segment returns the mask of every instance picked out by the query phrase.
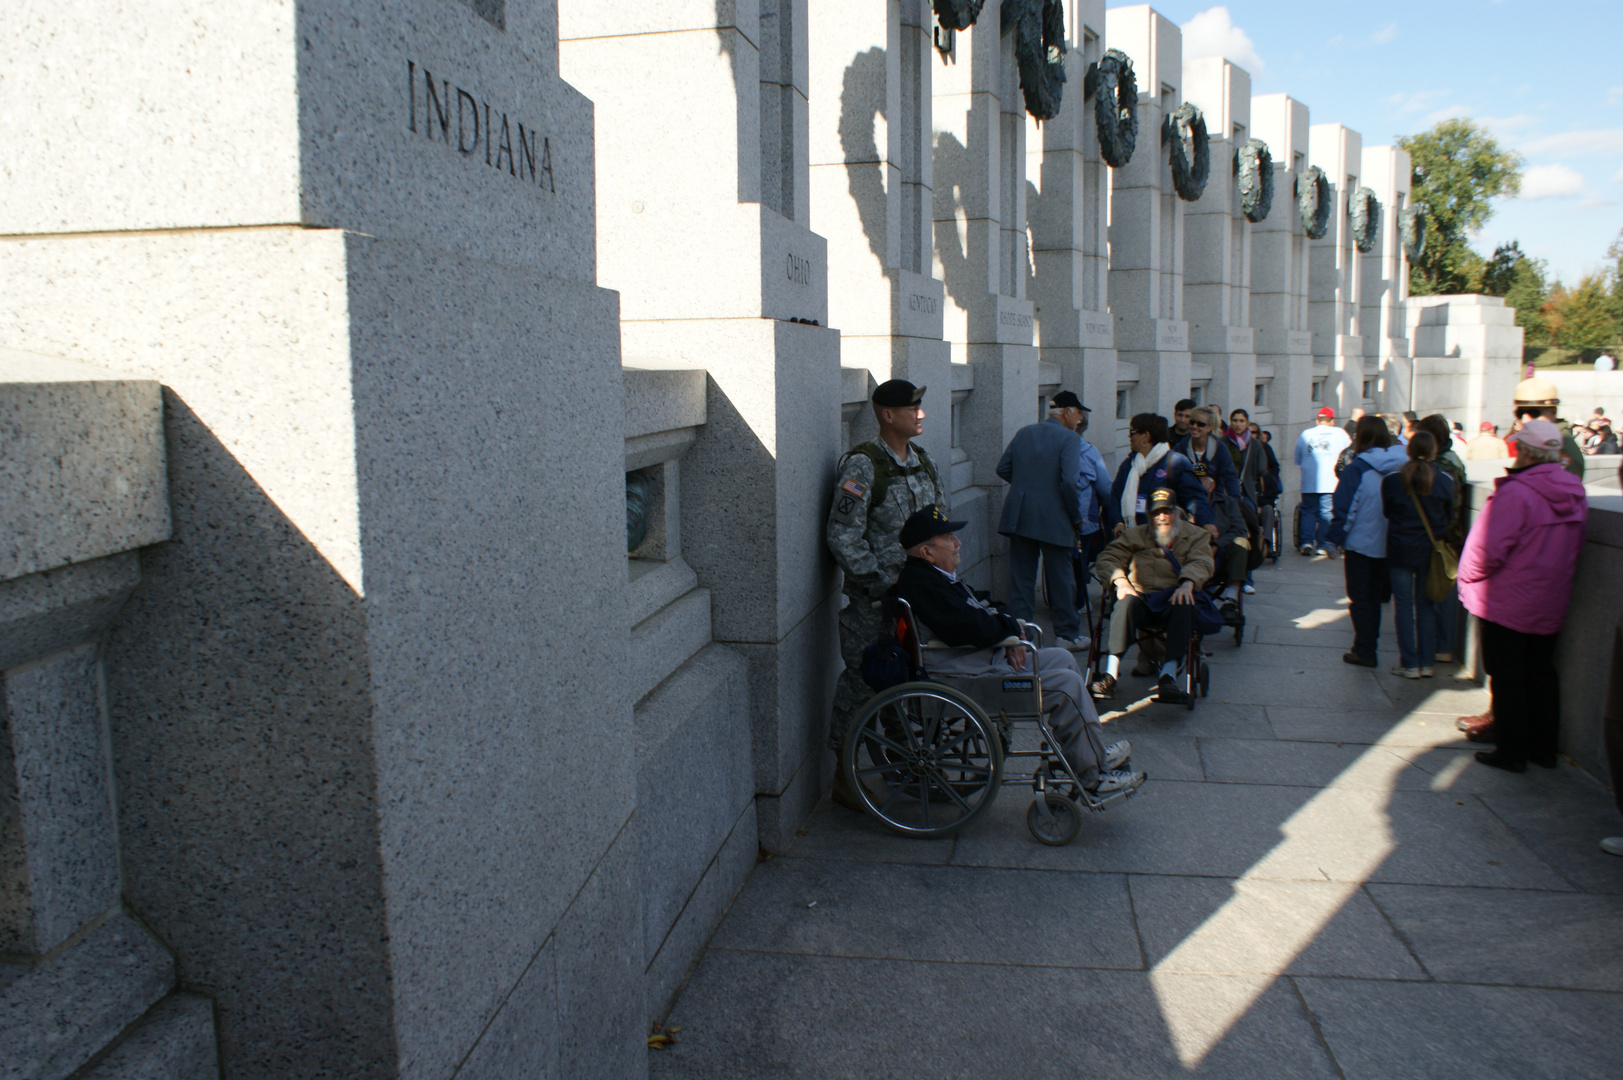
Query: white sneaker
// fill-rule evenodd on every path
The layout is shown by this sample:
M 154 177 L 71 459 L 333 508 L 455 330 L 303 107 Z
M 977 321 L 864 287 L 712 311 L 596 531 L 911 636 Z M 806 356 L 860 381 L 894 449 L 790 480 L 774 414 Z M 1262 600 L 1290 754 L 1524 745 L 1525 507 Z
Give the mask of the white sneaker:
M 1391 674 L 1400 677 L 1408 679 L 1418 679 L 1422 677 L 1420 669 L 1416 668 L 1408 668 L 1400 665 L 1390 669 Z
M 1096 795 L 1107 795 L 1122 791 L 1135 789 L 1143 783 L 1147 776 L 1142 772 L 1130 772 L 1126 770 L 1108 770 L 1100 773 L 1095 783 L 1089 790 Z
M 1105 746 L 1105 771 L 1116 771 L 1131 758 L 1131 743 L 1125 739 Z
M 1073 651 L 1080 651 L 1087 650 L 1092 642 L 1086 636 L 1076 639 L 1061 637 L 1055 637 L 1055 647 Z
M 1434 667 L 1427 666 L 1423 666 L 1418 669 L 1419 677 L 1424 678 L 1429 678 L 1434 677 L 1435 674 Z
M 1316 557 L 1331 558 L 1335 557 L 1332 550 L 1323 548 L 1319 548 L 1314 553 Z
M 1299 549 L 1299 553 L 1304 556 L 1310 556 L 1314 554 L 1314 550 L 1311 544 L 1303 544 Z
M 1623 856 L 1623 836 L 1603 838 L 1600 842 L 1601 849 L 1606 853 L 1618 856 Z
M 1256 591 L 1255 587 L 1251 583 L 1247 583 L 1242 586 L 1242 592 L 1246 595 L 1254 595 Z

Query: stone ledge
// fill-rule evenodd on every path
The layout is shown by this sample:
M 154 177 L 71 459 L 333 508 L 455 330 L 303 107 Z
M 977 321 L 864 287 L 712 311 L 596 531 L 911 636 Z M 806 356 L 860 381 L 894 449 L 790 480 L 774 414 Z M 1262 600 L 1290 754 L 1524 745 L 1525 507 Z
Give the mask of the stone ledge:
M 212 1003 L 208 999 L 192 995 L 173 994 L 164 999 L 144 1017 L 137 1028 L 124 1037 L 110 1053 L 83 1075 L 79 1080 L 215 1080 L 219 1075 Z
M 172 528 L 167 490 L 161 386 L 155 381 L 122 377 L 65 359 L 0 349 L 0 429 L 8 448 L 0 461 L 0 521 L 6 522 L 6 538 L 0 545 L 0 580 L 11 579 L 168 540 Z

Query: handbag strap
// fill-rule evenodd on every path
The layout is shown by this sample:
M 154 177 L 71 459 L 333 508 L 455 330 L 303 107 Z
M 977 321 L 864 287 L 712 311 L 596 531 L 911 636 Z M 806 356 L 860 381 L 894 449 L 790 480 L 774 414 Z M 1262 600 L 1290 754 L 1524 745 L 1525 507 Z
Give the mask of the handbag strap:
M 1428 517 L 1413 488 L 1405 480 L 1405 486 L 1415 506 L 1421 521 L 1430 541 L 1435 548 L 1439 544 L 1429 523 Z

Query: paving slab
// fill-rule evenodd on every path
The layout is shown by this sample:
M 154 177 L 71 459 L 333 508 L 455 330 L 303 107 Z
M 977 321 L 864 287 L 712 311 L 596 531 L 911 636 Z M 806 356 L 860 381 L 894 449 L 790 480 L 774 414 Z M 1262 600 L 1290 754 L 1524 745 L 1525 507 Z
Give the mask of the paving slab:
M 711 942 L 711 948 L 878 958 L 1100 968 L 1139 969 L 1143 966 L 1124 879 L 1119 875 L 1083 874 L 784 858 L 759 865 Z
M 1397 983 L 1344 979 L 1296 978 L 1296 982 L 1346 1080 L 1590 1080 L 1617 1076 L 1623 1056 L 1623 995 L 1433 983 Z
M 1491 705 L 1491 696 L 1484 686 L 1440 674 L 1436 677 L 1412 680 L 1392 675 L 1389 670 L 1398 660 L 1394 647 L 1390 656 L 1383 653 L 1379 667 L 1369 670 L 1381 688 L 1400 710 L 1445 713 L 1453 715 L 1478 714 Z
M 886 830 L 866 815 L 826 800 L 808 818 L 783 858 L 831 858 L 878 862 L 945 864 L 950 857 L 954 842 L 952 838 L 924 840 L 904 837 Z
M 1134 875 L 1129 880 L 1135 916 L 1150 965 L 1158 971 L 1199 972 L 1215 974 L 1309 974 L 1391 979 L 1423 979 L 1427 975 L 1369 897 L 1356 884 Z
M 1392 702 L 1367 670 L 1345 665 L 1338 669 L 1287 665 L 1257 669 L 1223 665 L 1213 662 L 1209 700 L 1238 704 L 1277 705 L 1313 705 L 1333 709 L 1390 709 Z
M 1136 691 L 1129 696 L 1118 691 L 1117 701 L 1098 705 L 1112 704 L 1120 707 L 1101 714 L 1108 742 L 1120 737 L 1135 738 L 1139 733 L 1214 738 L 1244 738 L 1265 739 L 1274 737 L 1264 709 L 1256 705 L 1223 702 L 1214 697 L 1200 699 L 1192 711 L 1185 706 L 1132 700 L 1138 696 Z M 1148 680 L 1129 680 L 1144 683 L 1148 694 Z
M 1352 633 L 1350 622 L 1333 622 L 1327 625 L 1310 628 L 1300 628 L 1287 622 L 1279 623 L 1258 623 L 1255 640 L 1260 643 L 1293 646 L 1305 645 L 1346 650 L 1351 647 Z
M 711 950 L 703 959 L 667 1023 L 682 1028 L 672 1049 L 650 1054 L 650 1077 L 719 1080 L 882 1078 L 1069 1080 L 1081 1077 L 1177 1078 L 1334 1077 L 1336 1073 L 1290 985 L 1258 977 L 1152 976 L 1143 972 L 1088 971 L 816 957 Z
M 1623 835 L 1623 827 L 1610 793 L 1603 790 L 1590 778 L 1586 777 L 1570 786 L 1562 799 L 1553 799 L 1544 793 L 1478 796 L 1479 800 L 1567 881 L 1584 892 L 1623 893 L 1623 858 L 1605 853 L 1598 848 L 1601 837 Z
M 1383 792 L 1395 789 L 1430 790 L 1434 776 L 1413 766 L 1414 753 L 1387 746 L 1270 740 L 1215 739 L 1201 741 L 1201 753 L 1208 781 L 1231 783 L 1255 783 L 1315 787 L 1341 787 Z
M 1326 669 L 1340 671 L 1350 668 L 1341 658 L 1345 647 L 1306 647 L 1256 643 L 1249 643 L 1238 649 L 1232 648 L 1228 639 L 1221 639 L 1213 651 L 1212 662 L 1216 665 L 1242 667 L 1260 667 L 1300 669 Z
M 1128 733 L 1125 728 L 1117 729 L 1113 726 L 1106 726 L 1106 735 L 1130 738 L 1133 750 L 1131 766 L 1158 780 L 1200 781 L 1205 779 L 1198 742 L 1194 736 L 1149 731 Z
M 1448 746 L 1477 749 L 1454 727 L 1455 713 L 1403 712 L 1391 709 L 1340 710 L 1300 705 L 1271 705 L 1266 707 L 1266 714 L 1274 734 L 1278 739 L 1317 742 L 1370 744 L 1379 742 L 1385 745 L 1421 747 Z
M 1623 992 L 1623 896 L 1493 889 L 1460 889 L 1372 884 L 1367 889 L 1435 979 L 1445 981 Z

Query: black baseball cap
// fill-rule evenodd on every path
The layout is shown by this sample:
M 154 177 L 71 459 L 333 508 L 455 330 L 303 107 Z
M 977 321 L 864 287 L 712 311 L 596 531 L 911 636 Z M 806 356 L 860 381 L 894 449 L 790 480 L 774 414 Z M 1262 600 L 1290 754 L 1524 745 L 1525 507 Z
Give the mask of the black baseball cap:
M 929 504 L 912 514 L 903 525 L 898 537 L 900 546 L 904 549 L 909 549 L 936 536 L 956 532 L 965 527 L 968 523 L 964 521 L 949 521 L 944 513 L 936 504 Z
M 1083 411 L 1092 412 L 1089 408 L 1083 404 L 1074 392 L 1067 390 L 1061 390 L 1050 399 L 1050 409 L 1077 408 Z
M 1177 510 L 1176 494 L 1170 489 L 1163 488 L 1153 492 L 1148 505 L 1148 513 L 1152 515 L 1163 509 Z
M 894 379 L 880 384 L 876 389 L 872 398 L 873 404 L 882 407 L 899 407 L 919 404 L 925 393 L 926 387 L 916 387 L 908 380 Z

